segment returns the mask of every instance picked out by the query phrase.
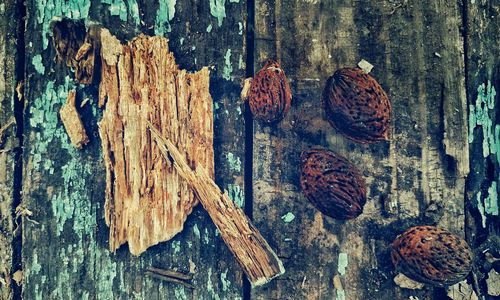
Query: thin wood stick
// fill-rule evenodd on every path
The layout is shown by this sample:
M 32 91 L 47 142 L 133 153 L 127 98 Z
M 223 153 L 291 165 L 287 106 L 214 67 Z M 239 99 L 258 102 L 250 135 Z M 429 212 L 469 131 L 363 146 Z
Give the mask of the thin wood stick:
M 179 175 L 187 181 L 194 191 L 205 209 L 220 232 L 223 240 L 235 256 L 253 286 L 258 286 L 266 283 L 285 272 L 283 264 L 264 238 L 243 212 L 230 198 L 227 193 L 223 193 L 211 178 L 208 176 L 206 171 L 200 166 L 194 171 L 190 168 L 185 159 L 172 142 L 161 136 L 160 132 L 155 128 L 152 124 L 148 123 L 152 136 L 156 142 L 161 152 L 166 159 L 172 162 Z
M 186 274 L 182 273 L 172 270 L 163 269 L 152 267 L 148 267 L 147 270 L 148 271 L 162 275 L 169 277 L 175 278 L 181 280 L 187 281 L 192 280 L 193 276 L 192 274 Z
M 192 289 L 196 288 L 191 284 L 182 280 L 167 276 L 160 274 L 155 273 L 150 271 L 147 271 L 144 273 L 148 276 L 158 279 L 168 282 L 179 284 L 187 287 L 191 289 Z

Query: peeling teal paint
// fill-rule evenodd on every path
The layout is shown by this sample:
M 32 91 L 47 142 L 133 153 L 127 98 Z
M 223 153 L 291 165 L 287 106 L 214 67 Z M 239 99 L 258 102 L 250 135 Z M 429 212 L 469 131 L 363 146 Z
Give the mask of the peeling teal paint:
M 219 296 L 213 288 L 212 279 L 212 269 L 211 266 L 208 270 L 207 275 L 207 292 L 211 295 L 211 299 L 217 300 L 221 300 Z
M 481 126 L 482 132 L 482 141 L 483 157 L 493 156 L 495 161 L 500 165 L 500 124 L 494 124 L 496 93 L 494 85 L 489 81 L 480 85 L 477 89 L 477 96 L 474 104 L 469 105 L 469 143 L 474 142 L 474 132 L 477 127 Z M 498 183 L 500 179 L 497 173 L 488 190 L 488 194 L 483 201 L 481 191 L 476 196 L 477 206 L 482 219 L 482 226 L 486 228 L 487 215 L 499 216 L 498 193 Z
M 155 35 L 163 36 L 167 33 L 171 31 L 171 26 L 170 21 L 174 20 L 176 0 L 159 0 L 159 6 L 156 17 L 155 22 Z
M 43 64 L 42 60 L 42 56 L 40 54 L 36 54 L 38 55 L 33 56 L 32 61 L 32 63 L 35 68 L 35 69 L 38 73 L 43 75 L 45 72 L 45 67 Z
M 335 299 L 340 300 L 344 300 L 346 299 L 345 290 L 341 289 L 337 289 L 336 292 L 336 296 L 337 298 Z
M 239 35 L 241 35 L 243 34 L 243 24 L 242 22 L 238 22 L 238 27 L 239 33 L 238 31 Z
M 194 235 L 198 238 L 200 238 L 200 231 L 196 223 L 193 227 L 193 231 Z
M 228 291 L 231 284 L 231 283 L 227 278 L 228 269 L 227 269 L 223 272 L 221 272 L 220 277 L 220 278 L 222 285 L 222 290 L 223 292 L 227 292 Z
M 234 155 L 233 153 L 229 152 L 226 155 L 228 163 L 230 170 L 238 172 L 241 172 L 242 164 L 240 158 Z
M 180 38 L 179 42 L 180 40 L 180 45 L 183 45 L 185 39 L 183 38 L 184 37 Z
M 240 53 L 238 63 L 238 67 L 240 70 L 245 68 L 245 63 L 243 59 L 243 57 Z
M 206 29 L 206 32 L 209 33 L 212 31 L 212 24 L 209 24 Z
M 207 228 L 205 228 L 204 235 L 203 237 L 204 243 L 208 245 L 210 241 L 209 237 L 209 233 Z
M 231 80 L 232 78 L 231 74 L 233 70 L 232 64 L 231 61 L 231 49 L 227 49 L 226 53 L 224 57 L 225 61 L 222 77 L 227 80 Z
M 209 0 L 210 2 L 210 11 L 212 16 L 216 18 L 217 18 L 219 28 L 222 24 L 223 20 L 226 16 L 226 12 L 225 8 L 226 0 Z M 239 0 L 229 0 L 230 3 L 239 3 Z
M 343 252 L 339 253 L 338 262 L 338 273 L 343 276 L 344 274 L 345 276 L 346 268 L 348 265 L 348 257 L 347 253 L 341 253 Z
M 128 18 L 129 14 L 131 18 L 136 26 L 140 24 L 140 18 L 138 5 L 136 0 L 128 0 L 126 5 L 124 0 L 101 0 L 101 3 L 109 5 L 110 16 L 119 16 L 120 20 L 127 23 Z
M 84 291 L 74 291 L 73 273 L 85 272 L 85 276 L 90 276 L 95 279 L 97 284 L 95 293 L 104 299 L 113 299 L 113 282 L 116 275 L 116 264 L 112 261 L 110 252 L 97 243 L 95 233 L 97 226 L 97 213 L 99 206 L 98 202 L 92 203 L 92 183 L 85 180 L 95 171 L 94 160 L 89 160 L 82 151 L 76 150 L 70 143 L 59 117 L 59 109 L 66 100 L 68 91 L 75 88 L 71 79 L 67 76 L 59 85 L 52 81 L 48 81 L 40 96 L 32 101 L 29 113 L 29 122 L 36 141 L 30 149 L 32 160 L 32 172 L 43 174 L 54 173 L 62 179 L 62 184 L 53 188 L 52 196 L 48 198 L 56 224 L 48 229 L 41 228 L 42 232 L 50 229 L 55 236 L 60 236 L 64 230 L 70 230 L 69 235 L 74 237 L 76 242 L 69 244 L 63 244 L 54 255 L 61 263 L 50 267 L 57 269 L 57 276 L 52 279 L 53 288 L 49 291 L 40 289 L 36 284 L 34 288 L 35 299 L 42 299 L 48 296 L 45 292 L 58 299 L 71 299 L 88 297 L 88 293 Z M 31 265 L 31 272 L 39 272 L 41 267 L 36 260 L 36 252 L 33 252 L 34 261 Z M 53 160 L 57 157 L 61 161 L 65 161 L 64 165 L 55 167 Z M 30 270 L 27 270 L 26 277 L 29 282 Z M 84 261 L 86 268 L 82 269 Z
M 51 22 L 56 17 L 67 17 L 73 19 L 86 19 L 88 16 L 91 4 L 91 0 L 41 0 L 39 1 L 35 1 L 36 7 L 36 22 L 42 26 L 42 45 L 44 50 L 47 49 L 49 41 L 49 36 L 51 36 Z
M 244 196 L 243 191 L 239 185 L 235 184 L 228 184 L 227 191 L 229 196 L 238 207 L 243 207 L 244 203 Z
M 187 300 L 188 299 L 188 295 L 186 294 L 185 289 L 184 287 L 180 286 L 181 287 L 176 287 L 174 290 L 175 299 L 183 300 Z
M 288 212 L 288 213 L 282 216 L 281 218 L 285 223 L 289 223 L 293 221 L 295 219 L 295 215 L 291 212 Z
M 181 245 L 180 241 L 176 240 L 178 241 L 173 241 L 172 244 L 173 254 L 177 254 L 180 253 L 181 249 Z

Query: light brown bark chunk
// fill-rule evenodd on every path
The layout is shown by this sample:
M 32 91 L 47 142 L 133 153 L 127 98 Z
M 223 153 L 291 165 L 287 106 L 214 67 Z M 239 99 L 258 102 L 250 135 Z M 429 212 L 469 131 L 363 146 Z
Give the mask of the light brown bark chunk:
M 72 144 L 78 149 L 80 149 L 89 142 L 89 140 L 82 122 L 79 114 L 77 110 L 75 105 L 76 91 L 73 90 L 68 93 L 67 100 L 66 104 L 61 107 L 60 112 L 61 119 Z
M 109 243 L 110 249 L 114 251 L 128 241 L 131 254 L 138 255 L 151 246 L 170 239 L 183 229 L 184 222 L 198 201 L 186 182 L 179 177 L 176 170 L 162 158 L 157 146 L 153 143 L 146 127 L 148 121 L 160 129 L 161 134 L 173 141 L 193 168 L 200 166 L 207 170 L 210 177 L 214 177 L 213 131 L 212 100 L 209 91 L 209 70 L 205 68 L 193 74 L 178 69 L 173 54 L 169 52 L 167 40 L 162 37 L 149 37 L 142 35 L 123 45 L 104 28 L 101 33 L 102 65 L 102 78 L 99 89 L 99 105 L 107 105 L 99 128 L 107 177 L 106 192 L 105 217 L 110 229 Z

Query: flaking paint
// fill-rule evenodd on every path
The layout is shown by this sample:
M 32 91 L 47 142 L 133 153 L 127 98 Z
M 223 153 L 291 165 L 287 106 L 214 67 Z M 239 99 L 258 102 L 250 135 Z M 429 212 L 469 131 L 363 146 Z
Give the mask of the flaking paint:
M 157 11 L 155 22 L 155 35 L 163 36 L 167 33 L 171 31 L 171 26 L 170 22 L 174 19 L 175 11 L 176 0 L 159 0 L 159 7 Z

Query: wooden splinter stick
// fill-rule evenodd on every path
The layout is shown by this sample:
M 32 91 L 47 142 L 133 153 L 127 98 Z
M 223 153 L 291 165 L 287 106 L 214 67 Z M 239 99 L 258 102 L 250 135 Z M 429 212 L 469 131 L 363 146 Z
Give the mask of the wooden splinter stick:
M 264 238 L 243 212 L 229 197 L 227 193 L 223 193 L 216 184 L 208 175 L 206 171 L 200 166 L 194 171 L 190 168 L 185 159 L 172 142 L 162 136 L 159 131 L 148 122 L 151 133 L 165 159 L 172 162 L 179 175 L 189 184 L 198 197 L 203 206 L 220 232 L 222 238 L 234 255 L 246 274 L 252 286 L 258 286 L 266 283 L 285 272 L 283 264 Z
M 76 109 L 75 102 L 76 95 L 76 91 L 72 90 L 73 91 L 69 91 L 66 104 L 64 104 L 60 110 L 60 116 L 71 142 L 77 149 L 81 149 L 83 146 L 89 142 L 89 140 L 82 122 L 79 114 Z

